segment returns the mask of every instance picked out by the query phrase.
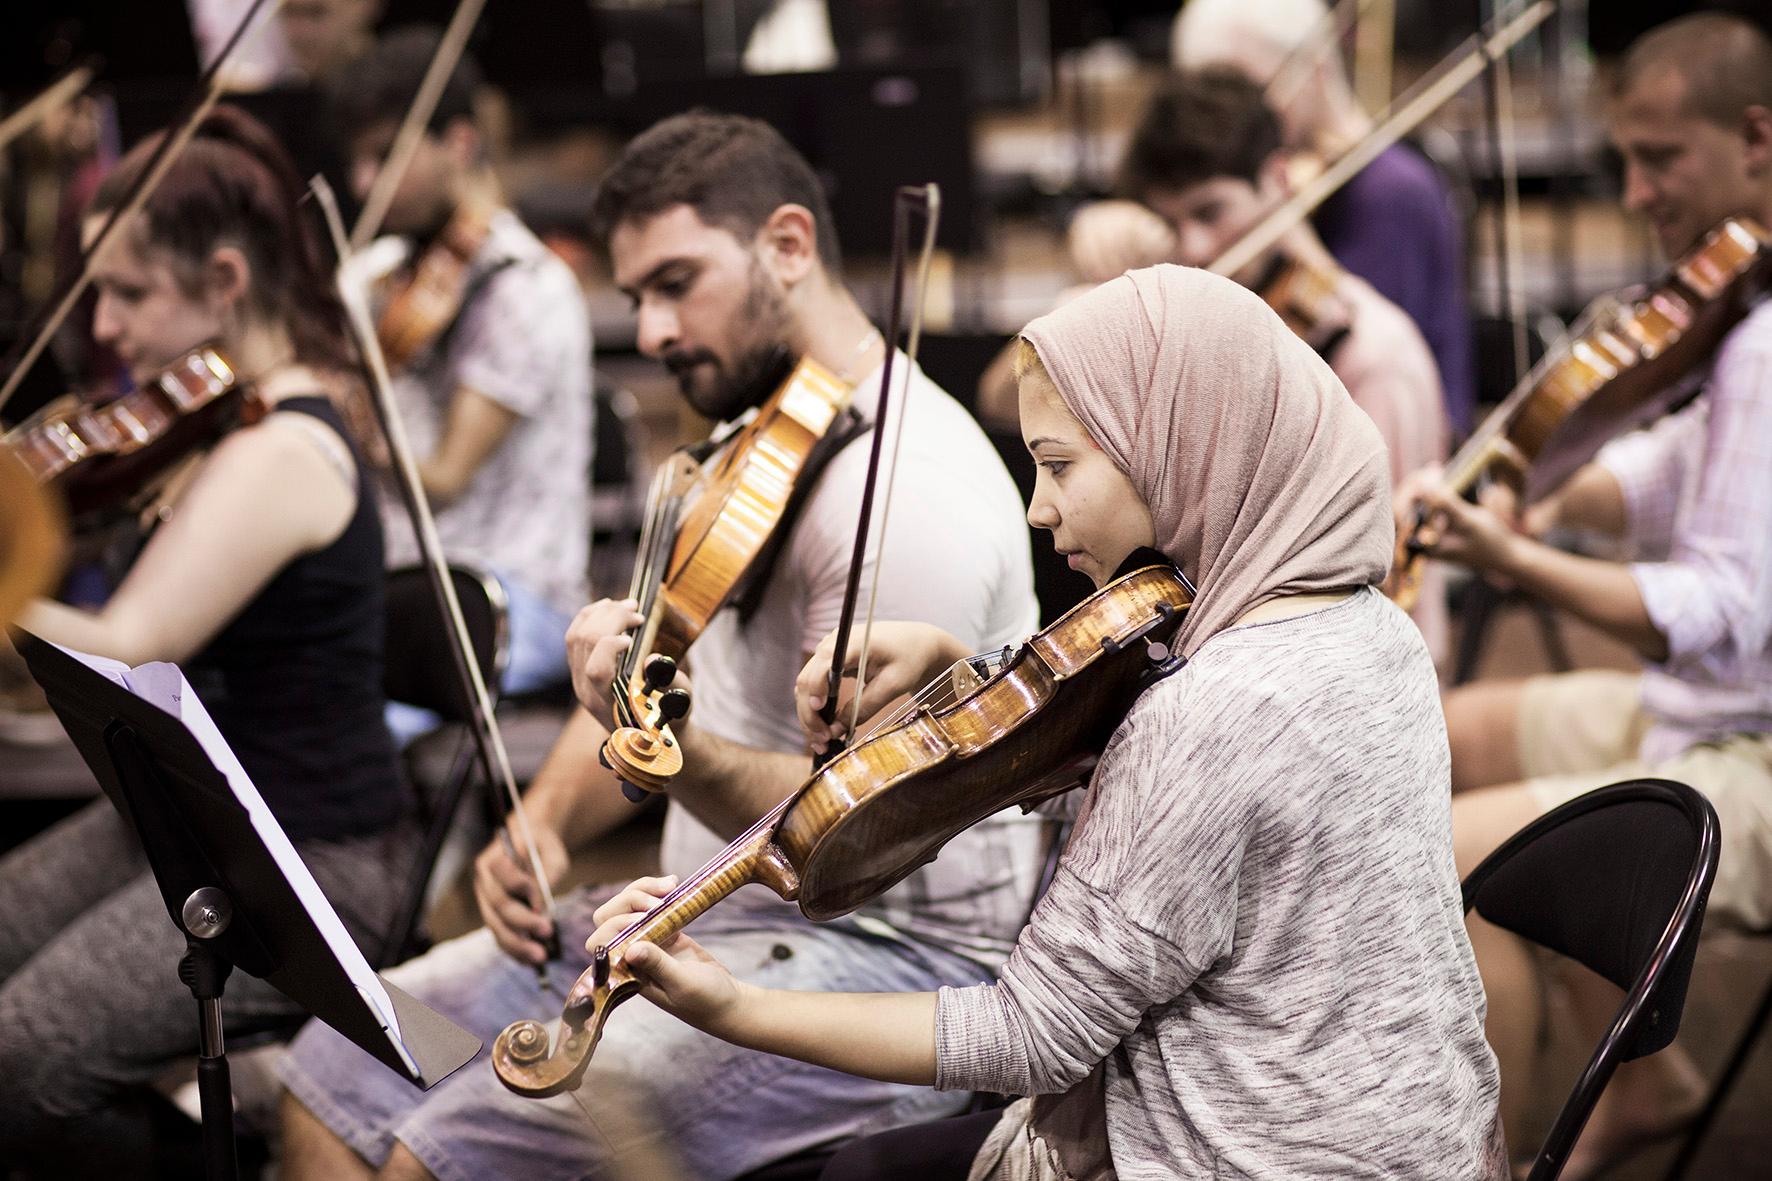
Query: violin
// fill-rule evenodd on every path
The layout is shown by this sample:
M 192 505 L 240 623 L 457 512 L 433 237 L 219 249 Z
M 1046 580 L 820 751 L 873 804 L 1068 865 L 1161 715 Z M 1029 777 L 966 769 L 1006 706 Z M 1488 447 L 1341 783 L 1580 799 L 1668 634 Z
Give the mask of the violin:
M 1448 463 L 1442 485 L 1460 495 L 1470 495 L 1483 477 L 1502 478 L 1529 504 L 1552 492 L 1610 438 L 1672 410 L 1696 392 L 1687 381 L 1772 282 L 1772 234 L 1750 218 L 1730 218 L 1715 228 L 1658 282 L 1628 302 L 1606 295 L 1586 310 L 1562 345 L 1550 351 L 1476 430 Z M 1385 592 L 1407 610 L 1413 606 L 1430 527 L 1425 512 L 1418 511 L 1413 527 L 1401 536 Z
M 472 265 L 490 232 L 490 208 L 481 202 L 465 201 L 459 206 L 444 227 L 400 278 L 388 295 L 375 328 L 391 371 L 403 370 L 453 324 L 461 314 L 470 289 Z
M 57 491 L 74 519 L 135 507 L 155 494 L 182 459 L 240 425 L 249 425 L 263 418 L 267 408 L 252 385 L 241 380 L 233 365 L 214 347 L 205 345 L 186 354 L 152 380 L 102 406 L 70 397 L 50 404 L 5 434 L 4 446 L 40 484 Z
M 852 389 L 815 361 L 803 358 L 765 403 L 704 462 L 687 449 L 675 453 L 658 471 L 651 489 L 631 592 L 645 618 L 623 660 L 612 688 L 615 728 L 603 745 L 602 762 L 619 776 L 630 799 L 645 799 L 643 790 L 660 791 L 683 769 L 682 753 L 669 724 L 687 713 L 691 702 L 685 690 L 670 687 L 684 654 L 716 614 L 761 573 L 759 561 L 787 515 L 796 490 L 807 488 L 824 458 L 849 439 L 831 436 L 831 429 L 849 405 Z
M 1330 259 L 1310 260 L 1302 252 L 1282 250 L 1276 253 L 1253 286 L 1253 290 L 1277 313 L 1285 324 L 1321 356 L 1327 358 L 1350 331 L 1353 315 L 1352 309 L 1337 289 L 1344 272 Z
M 60 516 L 34 476 L 4 448 L 0 448 L 0 539 L 0 628 L 4 627 L 34 597 L 48 591 L 61 568 L 65 544 Z
M 543 1098 L 578 1086 L 611 1011 L 639 991 L 639 984 L 612 957 L 638 939 L 663 945 L 716 902 L 745 884 L 764 883 L 816 921 L 840 918 L 934 859 L 951 837 L 1012 804 L 1026 809 L 1085 782 L 1109 736 L 1144 688 L 1181 665 L 1169 648 L 1196 594 L 1190 582 L 1173 565 L 1142 565 L 1120 576 L 1013 651 L 964 660 L 835 758 L 630 927 L 593 953 L 593 962 L 570 993 L 558 1044 L 550 1049 L 547 1028 L 536 1020 L 515 1022 L 499 1034 L 491 1053 L 500 1081 L 518 1094 Z

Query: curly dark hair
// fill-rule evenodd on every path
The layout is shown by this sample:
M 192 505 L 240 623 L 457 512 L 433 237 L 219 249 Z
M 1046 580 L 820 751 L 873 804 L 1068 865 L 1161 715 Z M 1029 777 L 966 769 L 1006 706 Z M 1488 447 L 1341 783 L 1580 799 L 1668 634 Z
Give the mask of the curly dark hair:
M 411 104 L 434 57 L 442 35 L 432 26 L 412 25 L 388 33 L 342 71 L 325 88 L 327 109 L 341 141 L 347 144 L 379 123 L 399 120 Z M 458 119 L 474 119 L 474 99 L 483 84 L 483 75 L 472 58 L 464 54 L 448 76 L 426 129 L 436 135 Z
M 1255 184 L 1265 161 L 1282 145 L 1280 121 L 1266 105 L 1262 87 L 1234 69 L 1213 67 L 1172 75 L 1161 86 L 1139 120 L 1121 167 L 1120 186 L 1126 196 L 1140 200 L 1157 191 L 1177 191 L 1217 177 L 1235 177 Z
M 825 193 L 810 165 L 773 127 L 757 119 L 696 109 L 657 123 L 630 142 L 599 184 L 590 217 L 593 240 L 606 255 L 612 232 L 624 222 L 641 221 L 677 205 L 688 205 L 706 224 L 722 226 L 747 242 L 782 204 L 799 204 L 813 213 L 818 257 L 832 277 L 840 274 L 841 252 Z

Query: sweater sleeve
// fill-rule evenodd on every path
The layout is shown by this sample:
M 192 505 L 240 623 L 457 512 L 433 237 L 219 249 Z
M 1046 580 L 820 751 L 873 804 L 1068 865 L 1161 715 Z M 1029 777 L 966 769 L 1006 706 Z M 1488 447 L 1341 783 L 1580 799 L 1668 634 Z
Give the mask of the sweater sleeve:
M 996 984 L 940 990 L 937 1009 L 937 1088 L 1026 1095 L 1062 1092 L 1077 1083 L 1137 1026 L 1147 1010 L 1177 997 L 1199 972 L 1182 951 L 1125 916 L 1109 897 L 1062 868 Z
M 1147 1012 L 1178 999 L 1209 966 L 1230 952 L 1235 930 L 1236 891 L 1254 797 L 1215 776 L 1211 754 L 1195 749 L 1181 732 L 1188 711 L 1164 685 L 1140 702 L 1104 755 L 1057 874 L 995 984 L 941 991 L 937 1008 L 937 1087 L 1024 1095 L 1061 1092 L 1082 1078 L 1145 1019 Z

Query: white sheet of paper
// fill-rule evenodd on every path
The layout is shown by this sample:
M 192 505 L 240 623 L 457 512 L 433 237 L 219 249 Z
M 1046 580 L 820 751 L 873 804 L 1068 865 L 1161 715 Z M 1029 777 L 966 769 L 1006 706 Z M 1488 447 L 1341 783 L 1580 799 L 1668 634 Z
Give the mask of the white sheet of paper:
M 158 661 L 133 668 L 111 659 L 59 646 L 62 651 L 181 721 L 228 781 L 237 798 L 246 809 L 254 827 L 358 991 L 390 1037 L 390 1041 L 415 1078 L 420 1073 L 401 1040 L 397 1017 L 390 997 L 348 932 L 178 666 Z

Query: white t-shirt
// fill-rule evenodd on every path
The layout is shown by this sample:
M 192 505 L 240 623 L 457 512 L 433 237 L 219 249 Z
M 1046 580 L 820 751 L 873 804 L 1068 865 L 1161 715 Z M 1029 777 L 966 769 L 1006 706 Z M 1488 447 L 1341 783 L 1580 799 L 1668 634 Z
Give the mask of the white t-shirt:
M 508 210 L 499 210 L 490 219 L 488 235 L 471 268 L 469 303 L 456 324 L 393 380 L 393 393 L 414 449 L 420 456 L 435 453 L 456 388 L 466 385 L 519 417 L 506 437 L 478 469 L 460 497 L 434 514 L 446 556 L 487 566 L 568 615 L 585 604 L 589 535 L 589 484 L 592 441 L 591 342 L 588 312 L 573 273 Z M 392 495 L 382 497 L 388 564 L 392 567 L 417 561 L 417 547 L 400 499 Z
M 923 621 L 941 627 L 980 652 L 1020 643 L 1037 628 L 1038 610 L 1032 587 L 1028 532 L 1017 490 L 990 441 L 972 417 L 916 367 L 902 386 L 903 355 L 894 364 L 895 397 L 889 411 L 868 561 L 863 568 L 856 626 L 858 635 L 880 547 L 877 540 L 900 405 L 908 411 L 887 526 L 875 619 Z M 746 623 L 730 608 L 715 617 L 688 655 L 695 696 L 693 722 L 708 732 L 753 748 L 803 753 L 806 744 L 793 710 L 793 684 L 809 652 L 838 625 L 873 436 L 864 433 L 830 461 L 798 515 L 757 607 Z M 962 952 L 994 966 L 1004 958 L 1027 914 L 1044 844 L 1041 819 L 1009 811 L 950 840 L 938 859 L 857 913 L 908 935 Z M 727 844 L 675 803 L 667 813 L 661 858 L 665 873 L 691 874 Z M 871 421 L 878 405 L 878 371 L 858 384 L 853 405 Z

